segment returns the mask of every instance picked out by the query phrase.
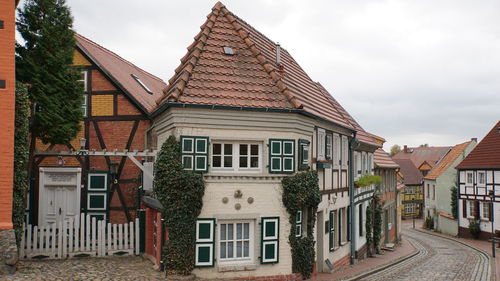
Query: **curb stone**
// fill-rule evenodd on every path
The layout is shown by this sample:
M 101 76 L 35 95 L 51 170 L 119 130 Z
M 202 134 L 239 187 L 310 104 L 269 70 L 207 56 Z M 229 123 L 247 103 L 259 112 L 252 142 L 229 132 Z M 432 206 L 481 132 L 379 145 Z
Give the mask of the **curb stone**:
M 407 241 L 414 247 L 415 251 L 414 252 L 407 255 L 399 258 L 370 270 L 366 271 L 354 276 L 347 279 L 343 279 L 341 280 L 348 281 L 359 280 L 363 278 L 381 271 L 385 269 L 400 263 L 409 259 L 419 254 L 421 250 L 417 250 L 413 244 L 408 240 Z
M 463 242 L 453 238 L 454 237 L 449 237 L 441 235 L 428 231 L 420 229 L 415 229 L 415 230 L 426 234 L 431 235 L 456 242 L 468 247 L 481 253 L 487 256 L 489 261 L 490 261 L 490 269 L 491 267 L 490 276 L 490 280 L 492 281 L 496 281 L 496 266 L 494 260 L 491 255 L 483 250 L 476 247 Z

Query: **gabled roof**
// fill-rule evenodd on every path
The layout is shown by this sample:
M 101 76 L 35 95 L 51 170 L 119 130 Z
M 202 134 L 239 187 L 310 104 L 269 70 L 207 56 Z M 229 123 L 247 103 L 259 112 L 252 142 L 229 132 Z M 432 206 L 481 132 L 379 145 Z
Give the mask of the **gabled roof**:
M 499 120 L 491 130 L 478 144 L 471 152 L 456 168 L 462 169 L 469 168 L 500 168 L 500 122 Z
M 472 142 L 473 141 L 469 141 L 454 146 L 439 162 L 439 163 L 432 168 L 432 170 L 423 178 L 434 180 L 447 170 L 449 168 L 450 168 L 457 159 L 457 158 L 461 156 L 467 148 Z
M 452 147 L 409 147 L 402 150 L 393 156 L 393 160 L 400 159 L 407 159 L 411 160 L 416 167 L 420 167 L 425 161 L 433 168 L 439 161 Z
M 400 171 L 404 178 L 403 183 L 406 185 L 417 185 L 421 184 L 423 177 L 421 173 L 418 169 L 413 163 L 410 159 L 394 159 L 393 157 L 394 162 L 396 162 L 400 167 Z
M 382 148 L 378 148 L 374 153 L 374 162 L 377 167 L 384 168 L 399 168 L 399 165 L 392 160 L 388 153 L 385 152 Z
M 75 33 L 77 47 L 95 64 L 123 91 L 135 102 L 138 107 L 147 113 L 151 113 L 156 107 L 156 100 L 162 96 L 162 91 L 166 85 L 164 81 L 157 77 L 145 71 L 114 53 L 83 36 Z M 135 75 L 147 88 L 151 90 L 151 94 L 132 76 Z
M 180 65 L 164 90 L 164 96 L 157 100 L 159 107 L 158 111 L 163 110 L 162 104 L 189 104 L 223 106 L 243 108 L 281 109 L 295 111 L 302 111 L 352 130 L 355 130 L 353 120 L 325 89 L 311 79 L 287 51 L 232 13 L 222 3 L 217 2 L 192 44 L 188 48 L 188 52 L 181 60 Z M 360 140 L 372 143 L 371 138 L 364 138 L 364 131 L 360 133 Z M 234 55 L 224 53 L 224 47 L 229 47 L 234 51 Z M 358 130 L 362 130 L 358 123 Z

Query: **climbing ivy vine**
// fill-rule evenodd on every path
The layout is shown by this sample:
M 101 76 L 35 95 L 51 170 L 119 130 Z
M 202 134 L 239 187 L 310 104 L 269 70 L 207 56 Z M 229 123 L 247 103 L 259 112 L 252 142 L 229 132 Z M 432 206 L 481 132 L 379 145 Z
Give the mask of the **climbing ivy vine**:
M 283 191 L 282 197 L 283 203 L 289 214 L 290 231 L 289 240 L 292 252 L 292 271 L 296 273 L 301 273 L 304 278 L 309 278 L 313 271 L 315 260 L 315 243 L 313 233 L 316 217 L 316 212 L 321 199 L 321 195 L 318 182 L 318 176 L 316 171 L 308 171 L 298 173 L 293 176 L 282 179 Z M 298 210 L 306 214 L 306 235 L 296 236 L 296 217 Z
M 169 234 L 169 242 L 163 251 L 163 260 L 167 274 L 184 275 L 189 275 L 194 267 L 195 256 L 196 226 L 196 221 L 201 211 L 203 205 L 202 200 L 204 194 L 205 186 L 202 176 L 193 172 L 184 170 L 182 165 L 181 156 L 180 145 L 173 136 L 170 136 L 163 145 L 157 157 L 155 165 L 154 196 L 164 205 L 163 214 Z

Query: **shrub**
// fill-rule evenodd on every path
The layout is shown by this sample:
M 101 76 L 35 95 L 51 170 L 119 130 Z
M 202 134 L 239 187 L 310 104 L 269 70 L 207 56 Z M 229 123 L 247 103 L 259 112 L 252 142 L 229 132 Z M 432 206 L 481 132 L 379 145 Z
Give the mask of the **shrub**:
M 479 238 L 480 231 L 481 232 L 480 228 L 480 224 L 479 220 L 473 220 L 469 221 L 469 231 L 475 240 Z
M 434 229 L 434 220 L 432 216 L 428 215 L 425 220 L 425 224 L 424 227 L 428 229 Z
M 381 177 L 379 176 L 367 174 L 366 174 L 362 176 L 355 182 L 355 185 L 358 187 L 365 187 L 373 184 L 377 184 L 381 183 Z
M 154 196 L 164 205 L 163 216 L 166 221 L 166 225 L 169 232 L 169 242 L 163 252 L 163 260 L 167 274 L 189 275 L 194 268 L 195 254 L 195 243 L 196 221 L 202 209 L 202 200 L 205 188 L 202 175 L 187 171 L 183 169 L 181 158 L 180 145 L 173 136 L 170 136 L 163 145 L 158 155 L 155 165 Z

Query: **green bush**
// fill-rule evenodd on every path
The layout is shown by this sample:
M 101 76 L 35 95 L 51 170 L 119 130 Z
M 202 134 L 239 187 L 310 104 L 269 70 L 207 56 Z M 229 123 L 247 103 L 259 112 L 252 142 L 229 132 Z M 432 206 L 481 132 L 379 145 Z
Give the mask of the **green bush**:
M 469 223 L 469 231 L 473 237 L 474 239 L 478 239 L 481 231 L 480 228 L 480 224 L 479 220 L 471 220 Z
M 283 203 L 289 214 L 289 221 L 291 228 L 290 230 L 289 241 L 292 251 L 292 272 L 301 273 L 304 278 L 309 278 L 314 269 L 315 257 L 315 243 L 313 233 L 316 217 L 317 208 L 321 200 L 321 195 L 318 182 L 318 176 L 316 171 L 300 172 L 290 177 L 287 177 L 282 180 L 283 190 L 283 195 L 282 197 Z M 297 212 L 307 210 L 306 227 L 307 234 L 302 237 L 296 237 L 295 232 Z
M 434 229 L 434 220 L 432 216 L 428 215 L 425 220 L 425 228 L 430 229 Z
M 173 136 L 170 136 L 163 145 L 157 157 L 155 165 L 154 196 L 164 205 L 163 215 L 169 234 L 169 242 L 163 252 L 163 260 L 167 274 L 189 275 L 194 267 L 195 256 L 196 228 L 196 221 L 201 211 L 203 203 L 202 200 L 205 188 L 202 175 L 189 171 L 183 169 L 181 158 L 180 145 Z

